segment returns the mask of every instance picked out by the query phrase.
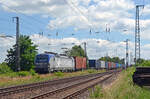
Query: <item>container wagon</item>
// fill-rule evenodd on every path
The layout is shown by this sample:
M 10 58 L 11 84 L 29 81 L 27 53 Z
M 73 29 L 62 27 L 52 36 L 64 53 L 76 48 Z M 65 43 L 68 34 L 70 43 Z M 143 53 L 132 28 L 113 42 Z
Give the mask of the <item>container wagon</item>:
M 113 62 L 112 65 L 113 63 L 113 69 L 114 69 L 118 68 L 116 67 L 116 63 Z
M 112 62 L 108 62 L 108 69 L 112 69 Z
M 101 61 L 99 60 L 89 60 L 89 65 L 90 69 L 101 69 Z
M 95 69 L 96 67 L 96 60 L 89 60 L 89 68 L 91 69 Z
M 109 69 L 108 62 L 105 62 L 105 68 L 108 70 Z
M 116 63 L 116 68 L 119 68 L 119 63 Z
M 96 62 L 95 65 L 95 69 L 101 69 L 101 61 L 99 60 L 94 61 Z
M 100 68 L 102 69 L 106 69 L 106 65 L 105 67 L 106 62 L 104 61 L 100 61 Z
M 86 58 L 84 57 L 74 57 L 75 63 L 75 70 L 82 70 L 87 68 L 86 63 Z

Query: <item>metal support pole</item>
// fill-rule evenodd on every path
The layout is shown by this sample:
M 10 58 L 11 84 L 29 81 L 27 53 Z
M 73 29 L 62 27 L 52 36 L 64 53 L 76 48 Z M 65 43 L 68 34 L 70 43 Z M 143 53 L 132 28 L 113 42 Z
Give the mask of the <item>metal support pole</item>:
M 128 43 L 129 39 L 127 39 L 126 42 L 126 68 L 128 68 L 129 60 L 129 52 Z
M 84 53 L 86 57 L 87 55 L 86 46 L 86 42 L 84 42 Z
M 20 36 L 19 29 L 19 17 L 13 17 L 13 22 L 15 18 L 16 20 L 16 66 L 18 67 L 18 71 L 20 71 L 21 70 L 20 65 L 20 44 L 19 40 Z

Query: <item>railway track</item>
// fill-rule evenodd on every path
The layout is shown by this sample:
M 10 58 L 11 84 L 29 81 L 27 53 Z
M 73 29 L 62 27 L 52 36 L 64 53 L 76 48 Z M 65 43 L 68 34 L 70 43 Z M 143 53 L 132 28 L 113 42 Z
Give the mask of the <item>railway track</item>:
M 112 77 L 114 73 L 108 73 L 101 75 L 91 79 L 80 82 L 76 84 L 71 85 L 63 87 L 64 88 L 59 88 L 55 90 L 47 92 L 43 94 L 38 95 L 31 98 L 32 99 L 70 99 L 74 98 L 90 88 L 94 87 L 96 85 L 105 81 L 111 77 Z
M 5 88 L 1 88 L 0 91 L 0 97 L 2 97 L 2 99 L 7 99 L 8 96 L 10 98 L 12 95 L 15 96 L 14 94 L 19 95 L 17 94 L 21 93 L 20 97 L 18 98 L 23 97 L 21 95 L 27 96 L 25 95 L 28 93 L 24 93 L 29 91 L 33 92 L 40 89 L 45 88 L 49 88 L 49 89 L 53 86 L 56 86 L 66 83 L 65 87 L 60 88 L 59 90 L 58 89 L 59 88 L 55 88 L 56 90 L 52 89 L 54 90 L 50 90 L 53 93 L 55 93 L 59 91 L 61 89 L 63 88 L 63 90 L 66 86 L 68 82 L 68 86 L 66 87 L 71 88 L 71 86 L 79 85 L 80 84 L 74 82 L 76 81 L 76 82 L 80 81 L 79 82 L 84 84 L 86 82 L 91 81 L 97 78 L 97 77 L 101 77 L 107 74 L 110 74 L 114 72 L 115 71 L 110 71 L 108 72 L 95 74 L 80 76 L 68 78 L 53 80 L 43 82 L 30 84 L 16 86 Z M 33 97 L 33 99 L 34 99 L 35 93 L 32 97 L 32 95 L 25 98 Z M 73 81 L 74 83 L 71 85 L 70 85 Z M 16 99 L 17 99 L 17 98 L 13 98 Z M 30 94 L 32 94 L 31 92 Z
M 87 77 L 92 77 L 98 75 L 98 74 L 93 74 L 91 75 L 77 76 L 76 77 L 66 78 L 61 79 L 53 80 L 43 82 L 28 84 L 22 85 L 9 87 L 5 88 L 1 88 L 0 91 L 0 96 L 3 96 L 17 93 L 26 91 L 35 89 L 40 88 L 46 86 L 44 87 L 49 86 L 50 86 L 59 84 L 68 82 L 74 80 L 83 79 Z M 98 73 L 100 74 L 102 73 Z

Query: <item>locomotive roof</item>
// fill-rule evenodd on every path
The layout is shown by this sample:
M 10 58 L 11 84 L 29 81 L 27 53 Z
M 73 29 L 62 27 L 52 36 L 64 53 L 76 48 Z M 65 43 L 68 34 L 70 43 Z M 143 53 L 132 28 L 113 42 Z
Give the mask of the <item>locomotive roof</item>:
M 43 53 L 41 54 L 37 54 L 37 56 L 42 55 L 54 56 L 56 55 L 53 54 Z

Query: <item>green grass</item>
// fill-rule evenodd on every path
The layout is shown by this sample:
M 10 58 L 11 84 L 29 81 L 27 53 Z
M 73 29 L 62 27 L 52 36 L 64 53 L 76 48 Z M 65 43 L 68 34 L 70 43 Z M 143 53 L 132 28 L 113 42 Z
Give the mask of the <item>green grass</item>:
M 45 81 L 59 78 L 71 77 L 76 76 L 83 75 L 92 74 L 96 73 L 105 72 L 105 70 L 86 70 L 80 71 L 69 73 L 63 72 L 65 73 L 61 72 L 57 72 L 50 74 L 44 74 L 40 75 L 36 73 L 32 70 L 31 70 L 28 72 L 24 71 L 18 72 L 4 73 L 6 74 L 0 74 L 0 87 L 6 87 L 16 85 L 27 84 L 37 82 Z
M 101 99 L 99 98 L 103 97 L 102 88 L 100 86 L 96 86 L 94 89 L 94 90 L 93 92 L 90 88 L 91 95 L 90 93 L 90 98 L 93 99 Z
M 54 75 L 60 78 L 62 78 L 64 75 L 64 73 L 59 71 L 60 72 L 55 72 Z
M 142 88 L 138 86 L 133 84 L 132 79 L 132 75 L 135 70 L 135 69 L 136 68 L 133 67 L 129 68 L 125 71 L 121 72 L 121 73 L 118 78 L 113 84 L 112 86 L 109 86 L 109 88 L 105 88 L 103 91 L 103 95 L 101 98 L 98 99 L 150 99 L 150 90 L 146 88 Z M 101 94 L 102 94 L 102 93 L 98 93 Z

